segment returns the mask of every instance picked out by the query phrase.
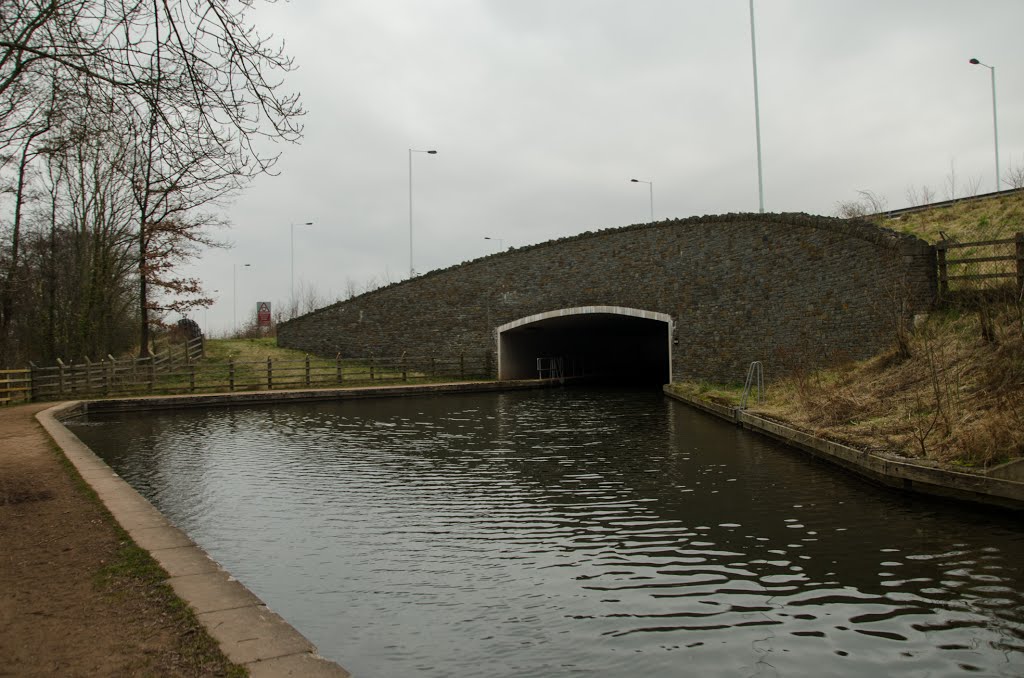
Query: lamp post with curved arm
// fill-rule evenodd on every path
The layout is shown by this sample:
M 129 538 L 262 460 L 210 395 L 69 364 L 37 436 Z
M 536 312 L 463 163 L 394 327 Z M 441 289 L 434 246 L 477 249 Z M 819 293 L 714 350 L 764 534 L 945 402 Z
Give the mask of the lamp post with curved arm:
M 969 63 L 973 65 L 980 65 L 990 69 L 992 97 L 992 109 L 994 136 L 995 156 L 995 169 L 996 175 L 995 180 L 997 193 L 1000 189 L 1000 172 L 999 153 L 996 94 L 995 67 L 983 63 L 975 58 L 970 58 Z
M 653 195 L 653 181 L 646 181 L 633 178 L 629 182 L 636 183 L 641 183 L 649 185 L 650 216 L 651 222 L 654 222 Z
M 428 150 L 423 150 L 408 148 L 409 174 L 409 278 L 414 277 L 413 252 L 413 176 L 412 153 L 437 154 L 437 151 L 432 149 Z

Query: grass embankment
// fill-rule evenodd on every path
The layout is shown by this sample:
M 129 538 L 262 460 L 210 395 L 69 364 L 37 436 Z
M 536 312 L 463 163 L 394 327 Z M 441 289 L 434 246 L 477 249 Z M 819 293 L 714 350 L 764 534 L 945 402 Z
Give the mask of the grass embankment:
M 195 391 L 226 390 L 232 382 L 235 390 L 264 390 L 271 381 L 274 389 L 313 387 L 361 386 L 408 382 L 424 383 L 479 379 L 483 367 L 474 359 L 464 360 L 458 357 L 439 359 L 407 357 L 351 359 L 334 359 L 310 356 L 301 351 L 279 347 L 274 338 L 206 340 L 204 355 L 191 373 L 178 372 L 172 380 L 161 383 L 158 390 L 192 390 L 191 382 L 195 381 Z
M 776 380 L 769 380 L 762 402 L 748 409 L 819 436 L 878 453 L 907 457 L 952 468 L 986 468 L 1024 455 L 1024 304 L 1021 299 L 979 302 L 976 296 L 970 304 L 944 306 L 919 323 L 909 338 L 909 355 L 901 356 L 895 348 L 867 360 Z M 1024 230 L 1024 193 L 912 214 L 879 224 L 934 242 L 943 236 L 963 242 L 1009 238 Z M 743 386 L 700 383 L 673 384 L 676 391 L 720 404 L 738 406 Z

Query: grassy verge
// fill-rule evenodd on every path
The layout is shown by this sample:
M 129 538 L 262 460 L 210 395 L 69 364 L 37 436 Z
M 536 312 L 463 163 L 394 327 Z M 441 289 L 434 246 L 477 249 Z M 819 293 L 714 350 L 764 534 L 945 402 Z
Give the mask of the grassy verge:
M 748 409 L 816 435 L 875 452 L 921 460 L 951 468 L 982 469 L 1024 456 L 1024 315 L 1020 306 L 1009 304 L 988 309 L 995 332 L 986 339 L 977 313 L 952 310 L 933 313 L 910 337 L 910 357 L 900 357 L 894 350 L 864 361 L 773 380 L 770 375 L 763 402 Z M 693 383 L 672 385 L 678 392 L 726 405 L 737 405 L 742 388 Z
M 110 596 L 133 608 L 145 605 L 144 623 L 152 625 L 156 634 L 157 629 L 169 631 L 178 643 L 174 657 L 176 674 L 182 670 L 191 675 L 212 675 L 230 678 L 243 678 L 250 674 L 245 667 L 232 663 L 222 652 L 217 641 L 212 638 L 185 602 L 180 599 L 167 582 L 168 574 L 146 551 L 137 545 L 103 505 L 95 491 L 82 477 L 56 444 L 51 444 L 51 450 L 83 499 L 94 504 L 103 516 L 105 525 L 116 534 L 118 547 L 114 558 L 93 574 L 93 585 L 105 595 Z M 160 675 L 165 667 L 147 666 L 143 675 Z M 146 655 L 143 661 L 156 661 L 158 657 Z
M 133 603 L 144 601 L 161 612 L 160 618 L 152 620 L 153 624 L 168 630 L 178 639 L 177 663 L 189 673 L 223 676 L 230 678 L 242 678 L 249 675 L 247 668 L 232 663 L 224 656 L 217 643 L 206 631 L 189 607 L 175 593 L 167 582 L 167 574 L 152 558 L 148 552 L 137 546 L 121 528 L 115 525 L 115 529 L 122 534 L 116 558 L 95 574 L 94 583 L 105 594 Z
M 878 222 L 878 225 L 919 237 L 931 243 L 943 240 L 942 234 L 962 242 L 1009 238 L 1024 229 L 1024 190 L 1013 194 L 978 201 L 962 202 L 946 207 L 917 212 Z

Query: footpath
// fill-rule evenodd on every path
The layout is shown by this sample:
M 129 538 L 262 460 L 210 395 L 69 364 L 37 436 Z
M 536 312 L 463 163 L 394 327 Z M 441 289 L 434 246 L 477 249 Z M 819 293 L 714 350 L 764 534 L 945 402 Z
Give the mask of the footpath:
M 41 426 L 35 414 L 55 406 L 51 403 L 0 409 L 0 676 L 216 676 L 266 678 L 293 676 L 347 678 L 348 672 L 316 655 L 312 645 L 166 521 L 159 513 L 46 413 Z
M 33 415 L 53 404 L 0 408 L 0 676 L 60 675 L 65 676 L 219 676 L 244 675 L 244 671 L 229 662 L 191 614 L 180 604 L 159 573 L 119 528 L 95 496 L 68 465 Z

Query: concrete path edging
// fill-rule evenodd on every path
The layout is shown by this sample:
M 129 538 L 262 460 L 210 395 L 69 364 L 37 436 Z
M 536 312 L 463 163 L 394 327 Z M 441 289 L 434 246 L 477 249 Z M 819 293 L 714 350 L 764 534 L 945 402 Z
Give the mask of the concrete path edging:
M 84 443 L 61 423 L 60 418 L 82 409 L 83 402 L 74 401 L 57 405 L 36 414 L 36 418 L 117 521 L 138 546 L 148 551 L 169 575 L 168 582 L 179 597 L 188 604 L 230 661 L 246 667 L 253 678 L 278 678 L 296 676 L 312 678 L 349 678 L 350 674 L 339 665 L 318 655 L 316 647 L 211 558 L 183 532 L 171 524 L 160 512 L 91 451 Z
M 669 397 L 821 458 L 874 481 L 896 489 L 1024 511 L 1024 482 L 1004 477 L 957 472 L 892 459 L 817 437 L 737 408 L 702 401 L 671 391 L 667 385 L 663 391 Z M 1000 467 L 1000 475 L 1009 475 Z M 1010 462 L 1016 467 L 1019 462 Z

